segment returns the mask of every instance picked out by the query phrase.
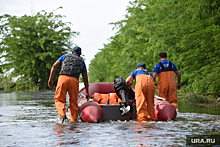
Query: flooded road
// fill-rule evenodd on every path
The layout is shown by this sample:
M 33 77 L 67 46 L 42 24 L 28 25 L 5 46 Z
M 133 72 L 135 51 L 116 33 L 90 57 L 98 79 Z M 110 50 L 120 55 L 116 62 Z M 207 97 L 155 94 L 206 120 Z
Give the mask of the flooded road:
M 103 146 L 110 147 L 119 147 L 160 146 L 185 146 L 186 142 L 186 135 L 220 135 L 220 107 L 197 107 L 188 105 L 183 103 L 179 104 L 179 111 L 177 117 L 178 121 L 138 123 L 135 121 L 113 121 L 98 123 L 86 123 L 64 124 L 60 124 L 58 118 L 56 110 L 53 106 L 53 97 L 54 91 L 46 91 L 44 92 L 0 93 L 0 147 L 43 147 L 60 146 L 67 147 L 72 146 L 87 147 L 99 147 Z

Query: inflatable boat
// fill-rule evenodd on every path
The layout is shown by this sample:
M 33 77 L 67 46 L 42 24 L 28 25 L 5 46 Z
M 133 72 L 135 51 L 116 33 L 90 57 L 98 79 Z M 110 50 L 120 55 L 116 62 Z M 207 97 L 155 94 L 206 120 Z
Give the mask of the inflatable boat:
M 80 89 L 79 93 L 78 104 L 80 109 L 79 110 L 79 114 L 80 118 L 83 122 L 87 122 L 91 123 L 95 122 L 116 121 L 118 120 L 123 121 L 136 120 L 136 108 L 135 101 L 130 101 L 128 104 L 124 103 L 125 106 L 121 105 L 121 103 L 117 102 L 117 97 L 114 104 L 114 102 L 109 103 L 110 100 L 106 101 L 104 98 L 100 99 L 104 102 L 100 102 L 100 100 L 95 100 L 95 99 L 94 95 L 98 93 L 99 94 L 105 94 L 109 95 L 118 93 L 117 92 L 117 85 L 114 84 L 116 83 L 93 83 L 89 85 L 89 91 L 91 99 L 87 101 L 85 97 L 85 88 Z M 161 97 L 155 96 L 154 101 L 154 111 L 155 109 L 154 115 L 157 120 L 160 121 L 175 120 L 176 116 L 176 110 L 174 106 Z M 127 101 L 131 100 L 132 99 L 119 98 L 120 102 Z

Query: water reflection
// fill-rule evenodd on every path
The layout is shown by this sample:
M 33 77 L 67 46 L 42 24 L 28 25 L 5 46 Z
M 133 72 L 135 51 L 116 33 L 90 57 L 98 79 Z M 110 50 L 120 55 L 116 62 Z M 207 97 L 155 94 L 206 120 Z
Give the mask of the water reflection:
M 138 147 L 141 146 L 149 146 L 150 144 L 149 138 L 152 137 L 156 136 L 152 134 L 147 133 L 150 131 L 150 130 L 154 128 L 153 125 L 148 124 L 144 123 L 137 123 L 139 124 L 135 124 L 132 128 L 136 134 L 137 135 L 135 139 L 135 140 L 138 144 L 137 145 Z M 144 143 L 147 142 L 149 143 Z
M 201 113 L 201 114 L 203 113 L 215 115 L 220 115 L 220 107 L 210 107 L 200 106 L 193 104 L 191 104 L 183 102 L 179 101 L 181 102 L 178 102 L 180 112 L 185 113 Z
M 77 129 L 76 125 L 70 125 L 56 124 L 58 125 L 54 126 L 54 131 L 56 135 L 57 133 L 56 137 L 57 143 L 55 146 L 66 145 L 72 145 L 77 144 L 79 143 L 78 139 L 77 139 L 74 137 L 75 133 L 81 133 L 81 131 L 77 130 Z
M 139 123 L 135 124 L 132 128 L 135 132 L 136 130 L 136 134 L 142 134 L 148 132 L 153 129 L 157 129 L 161 130 L 163 129 L 154 126 L 155 123 L 148 122 L 146 123 Z

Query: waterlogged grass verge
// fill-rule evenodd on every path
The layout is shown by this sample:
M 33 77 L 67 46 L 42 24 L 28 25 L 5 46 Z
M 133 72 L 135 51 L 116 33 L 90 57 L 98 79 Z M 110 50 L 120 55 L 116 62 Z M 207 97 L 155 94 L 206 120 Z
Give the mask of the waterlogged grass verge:
M 194 92 L 188 92 L 190 93 L 186 93 L 179 97 L 178 96 L 178 100 L 184 101 L 188 103 L 197 104 L 205 104 L 216 103 L 220 103 L 216 100 L 219 98 L 212 96 L 209 95 L 207 96 L 197 94 Z
M 187 93 L 182 96 L 179 96 L 178 99 L 180 101 L 185 101 L 186 103 L 197 104 L 195 105 L 206 106 L 212 106 L 217 107 L 215 106 L 219 107 L 220 106 L 220 102 L 217 101 L 218 97 L 210 96 L 206 96 L 197 94 L 193 92 L 189 92 L 191 93 Z
M 192 89 L 186 87 L 184 88 L 180 88 L 182 89 L 177 91 L 178 93 L 178 101 L 182 101 L 190 104 L 194 104 L 202 106 L 220 106 L 220 97 L 219 97 L 220 95 L 216 94 L 212 95 L 213 94 L 208 95 L 202 94 L 192 90 Z
M 196 94 L 196 93 L 191 92 L 191 93 L 186 94 L 184 97 L 185 100 L 189 102 L 194 104 L 197 103 L 211 103 L 211 99 L 205 96 Z

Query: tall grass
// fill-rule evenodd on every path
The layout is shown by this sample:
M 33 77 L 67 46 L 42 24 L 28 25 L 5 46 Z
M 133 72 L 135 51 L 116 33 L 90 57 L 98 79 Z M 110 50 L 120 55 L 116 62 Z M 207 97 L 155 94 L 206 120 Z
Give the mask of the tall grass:
M 189 92 L 191 93 L 186 93 L 183 97 L 184 100 L 190 103 L 196 104 L 197 103 L 211 103 L 212 101 L 211 97 L 201 95 L 197 94 L 194 92 Z

